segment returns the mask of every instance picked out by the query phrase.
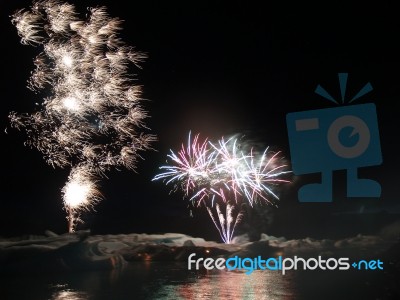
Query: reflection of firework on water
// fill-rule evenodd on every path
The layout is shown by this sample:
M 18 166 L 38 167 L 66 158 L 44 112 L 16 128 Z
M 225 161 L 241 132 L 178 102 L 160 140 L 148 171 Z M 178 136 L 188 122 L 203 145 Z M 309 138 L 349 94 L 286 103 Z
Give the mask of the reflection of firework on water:
M 35 1 L 30 11 L 20 10 L 13 15 L 12 21 L 17 29 L 23 44 L 39 45 L 43 51 L 34 60 L 36 68 L 30 79 L 29 88 L 35 91 L 45 91 L 47 98 L 37 105 L 37 110 L 30 114 L 10 113 L 11 125 L 18 129 L 24 129 L 27 134 L 27 145 L 40 151 L 43 155 L 47 163 L 55 167 L 69 167 L 73 168 L 68 184 L 64 189 L 64 202 L 67 209 L 72 207 L 67 203 L 74 203 L 79 200 L 71 200 L 68 195 L 72 194 L 83 202 L 90 201 L 91 197 L 86 198 L 77 194 L 88 192 L 83 188 L 75 188 L 76 193 L 70 193 L 68 187 L 74 180 L 76 170 L 86 169 L 86 183 L 90 182 L 95 174 L 100 175 L 116 166 L 134 169 L 141 150 L 149 149 L 151 142 L 155 139 L 153 135 L 141 133 L 147 115 L 140 103 L 141 90 L 139 86 L 133 84 L 133 78 L 127 73 L 132 66 L 136 66 L 146 57 L 133 48 L 124 44 L 118 35 L 121 28 L 121 20 L 107 16 L 105 7 L 91 8 L 87 20 L 81 20 L 73 5 L 54 0 Z M 92 206 L 87 204 L 75 206 L 74 211 Z
M 172 150 L 168 156 L 173 164 L 159 167 L 163 172 L 155 176 L 153 180 L 163 179 L 167 184 L 174 183 L 174 190 L 182 189 L 187 197 L 198 205 L 204 203 L 224 242 L 229 243 L 233 236 L 234 229 L 242 217 L 242 212 L 234 213 L 236 206 L 241 204 L 244 199 L 252 206 L 258 201 L 273 205 L 279 200 L 276 189 L 280 184 L 289 182 L 285 177 L 290 173 L 279 152 L 272 153 L 268 148 L 260 154 L 252 149 L 245 152 L 237 138 L 233 137 L 226 140 L 222 138 L 215 143 L 206 140 L 200 142 L 199 135 L 195 135 L 193 142 L 189 133 L 187 146 L 183 145 L 176 155 Z M 225 212 L 223 212 L 221 205 L 225 205 Z

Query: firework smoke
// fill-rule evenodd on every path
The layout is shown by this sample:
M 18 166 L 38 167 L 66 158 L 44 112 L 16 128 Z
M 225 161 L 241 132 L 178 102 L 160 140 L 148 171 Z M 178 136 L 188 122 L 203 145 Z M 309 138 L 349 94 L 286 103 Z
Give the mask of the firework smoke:
M 253 206 L 258 202 L 264 202 L 271 205 L 276 205 L 276 201 L 280 200 L 275 189 L 281 184 L 290 182 L 285 178 L 290 172 L 279 152 L 271 152 L 268 148 L 260 154 L 251 148 L 247 151 L 237 138 L 233 137 L 227 140 L 223 138 L 214 143 L 206 139 L 202 142 L 197 134 L 192 141 L 190 132 L 187 145 L 182 145 L 181 150 L 176 154 L 171 150 L 168 157 L 173 164 L 159 167 L 163 172 L 155 176 L 153 180 L 165 180 L 166 184 L 173 184 L 173 190 L 183 190 L 186 196 L 199 206 L 203 203 L 206 207 L 208 212 L 222 239 L 226 243 L 230 243 L 236 226 L 243 217 L 242 211 L 235 213 L 243 202 Z M 225 205 L 225 212 L 221 207 Z
M 120 167 L 134 170 L 140 151 L 149 149 L 151 142 L 155 141 L 155 136 L 141 132 L 145 127 L 144 120 L 148 115 L 141 105 L 141 88 L 133 83 L 133 77 L 127 73 L 132 66 L 137 66 L 146 56 L 127 45 L 117 36 L 123 21 L 109 17 L 105 7 L 91 8 L 87 19 L 81 20 L 73 5 L 55 0 L 35 1 L 29 11 L 19 10 L 12 17 L 12 22 L 17 28 L 22 44 L 39 46 L 43 51 L 34 59 L 36 68 L 29 81 L 28 87 L 36 92 L 43 91 L 47 96 L 39 105 L 37 110 L 31 113 L 19 114 L 11 112 L 9 116 L 12 127 L 25 130 L 27 137 L 26 146 L 40 150 L 47 163 L 55 167 L 72 168 L 68 183 L 63 190 L 65 207 L 69 214 L 70 232 L 74 229 L 79 211 L 91 208 L 100 198 L 94 183 L 96 176 L 101 176 L 110 169 Z

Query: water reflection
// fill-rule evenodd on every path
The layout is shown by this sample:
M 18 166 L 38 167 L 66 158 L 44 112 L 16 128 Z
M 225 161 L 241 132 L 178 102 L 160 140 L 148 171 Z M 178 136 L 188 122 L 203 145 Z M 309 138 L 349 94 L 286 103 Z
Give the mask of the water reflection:
M 263 299 L 267 300 L 276 299 L 292 299 L 294 296 L 290 276 L 286 277 L 281 276 L 278 272 L 268 271 L 254 271 L 251 275 L 247 275 L 243 272 L 216 271 L 208 273 L 206 276 L 199 278 L 193 282 L 187 283 L 168 285 L 163 286 L 157 296 L 161 296 L 170 299 Z
M 243 272 L 232 272 L 224 270 L 202 271 L 195 272 L 186 270 L 183 266 L 156 264 L 151 269 L 146 263 L 125 269 L 120 275 L 113 272 L 99 276 L 101 274 L 86 274 L 86 276 L 74 275 L 82 279 L 79 283 L 71 281 L 67 284 L 57 284 L 52 286 L 53 293 L 50 299 L 57 300 L 115 299 L 205 299 L 263 299 L 268 300 L 291 299 L 295 296 L 291 281 L 291 276 L 281 276 L 279 272 L 269 271 L 254 271 L 251 275 L 247 275 Z
M 56 292 L 53 294 L 51 300 L 84 300 L 89 299 L 89 297 L 87 293 L 78 291 L 68 290 L 69 289 L 65 290 L 64 290 Z
M 80 272 L 70 272 L 59 274 L 37 275 L 28 275 L 16 274 L 12 276 L 4 274 L 0 278 L 0 299 L 22 299 L 75 300 L 162 299 L 251 299 L 278 300 L 301 299 L 330 299 L 357 298 L 368 299 L 372 295 L 377 299 L 380 293 L 375 290 L 377 286 L 382 284 L 383 277 L 370 277 L 370 273 L 351 271 L 346 272 L 340 271 L 336 272 L 298 271 L 289 272 L 283 276 L 279 271 L 257 270 L 249 275 L 239 271 L 215 270 L 210 271 L 202 270 L 198 271 L 188 270 L 186 264 L 162 262 L 151 262 L 147 263 L 131 263 L 124 269 L 112 271 Z

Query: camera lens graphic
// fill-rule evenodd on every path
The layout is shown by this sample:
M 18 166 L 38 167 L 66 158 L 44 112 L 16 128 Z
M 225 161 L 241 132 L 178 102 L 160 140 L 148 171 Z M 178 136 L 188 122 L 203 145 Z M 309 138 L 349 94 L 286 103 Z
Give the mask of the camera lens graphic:
M 329 128 L 327 137 L 328 139 L 328 143 L 332 151 L 337 155 L 343 158 L 354 158 L 359 156 L 364 153 L 367 149 L 369 145 L 370 141 L 370 132 L 368 127 L 364 121 L 356 116 L 347 115 L 338 118 L 333 122 Z M 358 142 L 354 145 L 350 147 L 342 144 L 339 138 L 340 131 L 346 127 L 350 127 L 353 128 L 352 132 L 350 136 L 351 137 L 357 134 L 359 135 Z

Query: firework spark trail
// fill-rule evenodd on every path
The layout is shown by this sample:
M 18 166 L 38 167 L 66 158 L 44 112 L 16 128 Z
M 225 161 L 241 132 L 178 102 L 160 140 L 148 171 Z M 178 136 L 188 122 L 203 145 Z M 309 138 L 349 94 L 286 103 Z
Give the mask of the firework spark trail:
M 272 206 L 279 199 L 275 189 L 279 184 L 291 182 L 284 177 L 290 172 L 287 165 L 283 163 L 279 152 L 273 153 L 267 148 L 260 156 L 252 149 L 245 152 L 242 148 L 237 138 L 233 137 L 226 140 L 222 138 L 215 143 L 206 139 L 201 143 L 197 134 L 192 141 L 190 132 L 187 145 L 182 145 L 177 155 L 171 150 L 168 156 L 172 161 L 172 165 L 161 166 L 160 168 L 163 172 L 155 176 L 153 180 L 165 180 L 167 185 L 171 183 L 175 185 L 173 190 L 182 189 L 186 197 L 200 205 L 204 203 L 213 222 L 225 243 L 231 242 L 236 226 L 244 216 L 241 211 L 234 217 L 235 205 L 240 205 L 244 199 L 252 206 L 258 201 L 263 201 Z M 225 216 L 220 206 L 225 204 Z M 216 217 L 213 213 L 212 207 L 216 207 Z
M 208 210 L 209 215 L 213 222 L 215 227 L 216 227 L 224 243 L 228 243 L 227 239 L 226 241 L 226 236 L 223 234 L 222 229 L 221 227 L 220 229 L 220 223 L 218 223 L 214 215 L 211 207 L 210 206 L 206 206 L 207 212 Z
M 217 201 L 216 205 L 216 209 L 218 217 L 218 218 L 220 225 L 223 237 L 223 241 L 226 243 L 228 243 L 230 242 L 226 240 L 226 236 L 227 238 L 229 236 L 227 232 L 226 225 L 226 220 L 224 215 L 221 210 L 220 205 Z
M 77 169 L 85 169 L 92 175 L 87 178 L 93 179 L 95 174 L 101 176 L 110 169 L 120 167 L 135 169 L 137 161 L 140 156 L 140 151 L 150 149 L 150 144 L 155 140 L 155 136 L 140 131 L 146 128 L 144 120 L 148 115 L 141 105 L 141 88 L 133 83 L 133 78 L 128 72 L 132 66 L 137 66 L 146 56 L 127 45 L 117 36 L 122 27 L 122 21 L 108 16 L 105 7 L 91 8 L 87 19 L 80 19 L 73 5 L 56 0 L 35 1 L 29 11 L 19 10 L 12 17 L 12 23 L 16 26 L 22 44 L 38 45 L 43 51 L 33 60 L 36 68 L 31 76 L 28 87 L 36 92 L 43 91 L 47 95 L 32 113 L 18 114 L 11 111 L 9 118 L 12 127 L 25 130 L 27 137 L 26 145 L 41 152 L 47 163 L 55 167 L 72 167 L 71 177 Z
M 230 241 L 231 234 L 233 230 L 233 228 L 231 228 L 231 224 L 233 224 L 234 218 L 233 214 L 234 206 L 229 203 L 227 203 L 226 208 L 226 240 L 229 241 Z
M 71 171 L 66 184 L 62 190 L 64 206 L 68 214 L 67 218 L 69 225 L 69 231 L 72 232 L 78 223 L 82 223 L 83 222 L 80 217 L 81 212 L 93 210 L 94 206 L 102 197 L 96 184 L 95 175 L 85 166 L 76 166 Z
M 218 203 L 218 202 L 214 205 L 210 206 L 206 206 L 207 211 L 219 233 L 223 242 L 226 243 L 231 243 L 236 226 L 240 223 L 243 217 L 243 211 L 239 210 L 239 211 L 235 216 L 235 210 L 237 209 L 234 205 L 229 202 L 225 203 Z M 221 208 L 221 205 L 225 205 L 225 216 Z M 213 211 L 214 207 L 217 218 L 216 218 Z
M 187 146 L 183 145 L 177 155 L 171 150 L 168 156 L 176 165 L 172 166 L 163 166 L 159 169 L 166 170 L 165 172 L 155 176 L 154 180 L 169 178 L 166 183 L 176 182 L 180 183 L 180 188 L 184 191 L 186 196 L 188 196 L 192 190 L 198 190 L 192 198 L 193 199 L 202 199 L 208 195 L 209 191 L 204 187 L 209 185 L 211 180 L 210 174 L 212 170 L 213 154 L 207 149 L 208 143 L 207 139 L 202 142 L 199 142 L 199 135 L 195 135 L 192 143 L 191 134 L 189 134 Z
M 235 220 L 235 222 L 232 228 L 229 238 L 228 243 L 231 241 L 232 241 L 233 235 L 237 225 L 241 222 L 244 216 L 244 214 L 242 210 L 239 210 L 239 211 L 234 220 Z
M 215 152 L 215 157 L 217 157 L 215 167 L 217 173 L 221 175 L 218 175 L 223 178 L 222 182 L 228 190 L 232 190 L 236 201 L 238 196 L 240 195 L 240 190 L 242 190 L 245 183 L 243 180 L 245 177 L 243 173 L 243 169 L 241 166 L 242 161 L 245 161 L 248 157 L 239 151 L 237 144 L 238 140 L 233 137 L 225 141 L 224 138 L 218 141 L 218 147 L 212 143 L 209 143 Z
M 280 177 L 291 172 L 291 171 L 284 170 L 289 166 L 285 164 L 280 165 L 275 161 L 280 159 L 279 158 L 280 151 L 275 153 L 268 159 L 268 147 L 260 157 L 258 164 L 255 160 L 255 156 L 252 149 L 245 162 L 245 178 L 243 181 L 247 183 L 243 185 L 242 190 L 251 205 L 259 198 L 261 198 L 270 204 L 274 203 L 265 195 L 270 195 L 277 200 L 279 199 L 272 189 L 267 185 L 270 184 L 289 183 L 290 181 L 285 179 L 281 179 Z

